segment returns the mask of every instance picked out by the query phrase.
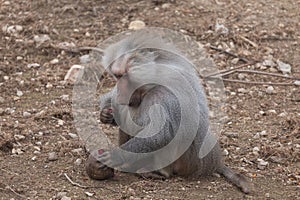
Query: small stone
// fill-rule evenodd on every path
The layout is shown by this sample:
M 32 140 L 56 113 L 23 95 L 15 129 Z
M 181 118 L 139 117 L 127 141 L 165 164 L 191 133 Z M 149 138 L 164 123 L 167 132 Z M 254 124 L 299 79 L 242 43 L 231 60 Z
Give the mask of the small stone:
M 84 193 L 89 197 L 95 196 L 94 195 L 94 193 L 86 192 Z
M 259 114 L 265 116 L 267 114 L 263 111 L 259 111 Z
M 136 21 L 132 21 L 129 25 L 129 28 L 127 29 L 132 30 L 139 30 L 145 28 L 146 25 L 145 22 L 144 22 L 140 20 L 134 20 Z
M 65 196 L 60 199 L 62 200 L 71 200 L 71 198 L 66 196 Z
M 31 159 L 32 161 L 36 161 L 37 156 L 33 156 Z
M 52 60 L 51 59 L 50 64 L 54 65 L 59 63 L 59 60 L 56 58 Z
M 84 151 L 83 150 L 82 148 L 79 148 L 71 150 L 72 153 L 77 153 L 79 154 Z
M 274 62 L 271 60 L 266 60 L 261 64 L 268 67 L 272 67 L 276 66 L 275 62 Z
M 49 36 L 45 34 L 46 35 L 35 35 L 33 39 L 34 41 L 40 45 L 41 44 L 51 39 L 50 38 Z
M 84 66 L 78 65 L 73 65 L 68 71 L 65 77 L 64 76 L 64 80 L 67 84 L 68 83 L 74 84 L 78 76 L 80 71 L 83 70 L 84 70 Z
M 239 62 L 239 58 L 236 58 L 232 59 L 231 63 L 235 65 Z
M 276 110 L 268 110 L 267 112 L 271 114 L 277 114 Z
M 58 125 L 61 126 L 63 126 L 64 125 L 64 121 L 60 119 L 58 121 Z
M 281 113 L 277 116 L 281 117 L 285 117 L 289 114 L 285 112 Z
M 261 134 L 259 135 L 263 136 L 267 136 L 267 132 L 265 130 L 259 133 Z
M 298 86 L 300 86 L 300 81 L 295 81 L 294 84 Z
M 291 67 L 292 69 L 291 65 L 285 63 L 280 61 L 280 60 L 277 61 L 278 67 L 278 69 L 284 74 L 290 74 L 291 72 Z
M 86 64 L 90 62 L 91 60 L 90 55 L 86 54 L 88 55 L 84 55 L 79 58 L 80 59 L 80 63 L 82 64 Z
M 46 88 L 48 89 L 53 88 L 53 85 L 51 83 L 47 83 Z
M 32 114 L 29 112 L 25 111 L 24 113 L 23 111 L 23 117 L 27 118 L 31 116 Z
M 264 159 L 257 159 L 258 163 L 258 168 L 262 170 L 265 169 L 268 164 L 268 162 L 263 160 Z
M 40 64 L 36 63 L 31 63 L 33 64 L 28 64 L 27 67 L 30 68 L 39 68 L 40 66 Z
M 166 9 L 170 8 L 171 4 L 169 3 L 164 3 L 163 5 L 162 3 L 162 8 L 165 9 Z
M 245 77 L 245 74 L 238 74 L 238 79 L 242 80 L 245 79 L 246 75 Z
M 60 192 L 55 196 L 59 199 L 61 199 L 63 197 L 67 196 L 67 192 Z
M 60 98 L 64 101 L 68 102 L 69 100 L 69 95 L 62 95 Z
M 50 161 L 54 161 L 58 160 L 58 156 L 56 152 L 50 152 L 48 155 L 48 160 Z
M 9 76 L 5 76 L 3 77 L 5 81 L 9 80 Z
M 265 196 L 266 198 L 270 198 L 270 193 L 266 193 Z
M 78 166 L 82 164 L 82 159 L 78 158 L 79 159 L 75 159 L 77 160 L 73 163 Z
M 226 149 L 224 149 L 222 153 L 224 157 L 225 156 L 228 156 L 229 154 L 228 150 Z
M 25 136 L 17 134 L 15 136 L 14 134 L 14 138 L 18 141 L 19 140 L 25 139 Z
M 272 86 L 268 86 L 266 90 L 266 93 L 269 94 L 273 94 L 274 92 L 274 87 Z
M 247 90 L 243 88 L 239 88 L 238 91 L 239 93 L 243 93 L 243 94 L 247 93 Z
M 77 139 L 78 137 L 78 135 L 73 133 L 68 133 L 69 136 L 73 139 Z
M 23 57 L 21 56 L 17 56 L 16 58 L 18 61 L 23 60 Z
M 2 97 L 0 97 L 0 104 L 3 104 L 5 101 L 6 100 Z
M 19 97 L 23 96 L 23 92 L 19 90 L 17 90 L 17 96 Z

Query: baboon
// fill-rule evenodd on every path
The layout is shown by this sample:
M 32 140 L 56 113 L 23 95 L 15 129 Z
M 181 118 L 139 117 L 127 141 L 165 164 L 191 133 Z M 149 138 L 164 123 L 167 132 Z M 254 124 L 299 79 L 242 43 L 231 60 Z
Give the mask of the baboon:
M 181 128 L 180 123 L 185 120 L 182 134 L 177 137 L 173 147 L 167 150 L 170 154 L 151 154 L 150 156 L 134 157 L 119 153 L 114 149 L 105 152 L 96 159 L 103 164 L 102 167 L 110 166 L 116 168 L 128 169 L 132 172 L 139 173 L 151 171 L 153 164 L 161 167 L 151 172 L 166 178 L 177 175 L 181 176 L 204 175 L 218 173 L 238 187 L 245 193 L 250 193 L 249 182 L 241 175 L 236 173 L 224 164 L 220 147 L 216 138 L 209 130 L 209 111 L 205 94 L 193 65 L 170 43 L 165 41 L 157 35 L 144 31 L 139 31 L 105 49 L 102 64 L 118 82 L 113 90 L 100 98 L 100 106 L 101 110 L 100 119 L 102 123 L 108 123 L 120 126 L 119 133 L 119 149 L 129 152 L 143 154 L 160 150 L 172 142 Z M 154 83 L 138 84 L 145 79 L 153 79 L 160 79 L 173 86 L 178 87 L 182 97 L 178 98 L 178 94 L 174 94 L 171 88 Z M 150 129 L 144 128 L 147 126 L 161 116 L 163 124 L 155 134 L 147 135 Z M 159 165 L 162 159 L 169 159 L 170 163 L 166 165 Z M 194 126 L 189 123 L 198 125 L 193 136 L 192 130 Z M 188 108 L 188 115 L 184 114 L 183 108 Z M 137 137 L 139 133 L 143 133 L 145 137 Z M 150 107 L 160 105 L 157 110 Z M 131 130 L 134 125 L 139 127 Z M 181 146 L 189 145 L 185 148 Z

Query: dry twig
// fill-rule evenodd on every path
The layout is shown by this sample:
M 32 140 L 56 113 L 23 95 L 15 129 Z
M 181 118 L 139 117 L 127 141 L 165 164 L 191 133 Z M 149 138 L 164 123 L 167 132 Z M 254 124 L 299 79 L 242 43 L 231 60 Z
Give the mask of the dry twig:
M 75 186 L 86 189 L 86 188 L 90 188 L 87 186 L 83 186 L 78 183 L 75 182 L 71 180 L 69 176 L 65 173 L 64 174 L 64 175 L 70 183 L 74 186 Z
M 250 81 L 246 81 L 231 79 L 222 79 L 223 81 L 228 82 L 232 82 L 246 84 L 262 85 L 269 85 L 284 86 L 293 86 L 296 84 L 292 83 L 280 83 L 266 82 L 262 82 Z
M 235 54 L 225 50 L 219 48 L 214 46 L 210 45 L 211 50 L 212 49 L 220 52 L 226 54 L 235 58 L 240 58 L 238 59 L 245 63 L 249 63 L 249 60 L 245 58 L 239 56 Z

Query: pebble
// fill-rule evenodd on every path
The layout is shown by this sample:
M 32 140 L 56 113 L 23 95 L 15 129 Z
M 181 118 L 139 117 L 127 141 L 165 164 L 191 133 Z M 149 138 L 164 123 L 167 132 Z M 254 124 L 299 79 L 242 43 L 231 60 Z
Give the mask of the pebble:
M 82 164 L 82 159 L 78 158 L 79 159 L 75 159 L 77 160 L 73 163 L 78 166 Z
M 53 85 L 51 83 L 47 83 L 46 88 L 48 89 L 53 88 Z
M 67 192 L 60 192 L 55 196 L 59 199 L 60 199 L 65 196 L 67 196 Z
M 56 58 L 52 60 L 51 59 L 50 64 L 54 65 L 59 63 L 59 60 Z
M 300 81 L 295 81 L 294 84 L 298 86 L 300 86 Z
M 86 54 L 88 55 L 84 55 L 79 58 L 80 59 L 80 63 L 82 64 L 86 64 L 90 62 L 91 60 L 90 55 Z
M 169 3 L 164 3 L 163 5 L 162 3 L 162 8 L 165 9 L 166 9 L 170 8 L 171 4 Z
M 17 90 L 17 96 L 19 97 L 23 96 L 23 92 L 19 90 Z
M 18 141 L 19 140 L 25 139 L 25 136 L 17 134 L 15 136 L 14 134 L 14 138 Z
M 94 193 L 86 192 L 84 193 L 89 197 L 95 196 L 94 195 Z
M 277 61 L 278 67 L 278 69 L 284 74 L 290 74 L 291 72 L 291 67 L 292 69 L 291 65 L 285 63 L 280 61 L 280 60 Z
M 276 66 L 275 62 L 274 62 L 271 60 L 266 60 L 264 61 L 263 61 L 262 65 L 270 67 L 272 67 Z
M 50 38 L 48 35 L 44 34 L 45 35 L 35 35 L 33 38 L 33 39 L 36 43 L 41 44 L 51 39 Z
M 265 169 L 268 164 L 268 162 L 263 160 L 264 159 L 257 159 L 258 163 L 258 168 L 262 170 Z
M 23 117 L 27 118 L 31 116 L 32 114 L 29 112 L 25 111 L 24 113 L 23 111 Z
M 63 95 L 59 97 L 64 101 L 68 102 L 69 100 L 69 95 Z
M 269 94 L 273 94 L 274 92 L 274 87 L 272 86 L 268 86 L 266 90 L 266 93 Z
M 131 30 L 139 30 L 145 28 L 146 25 L 145 22 L 144 22 L 140 20 L 137 20 L 130 22 L 128 29 Z
M 33 64 L 28 64 L 27 67 L 30 68 L 39 68 L 40 66 L 40 64 L 36 63 L 31 63 Z
M 80 154 L 83 150 L 82 148 L 79 148 L 71 150 L 72 153 L 76 153 Z
M 61 126 L 63 126 L 64 125 L 64 121 L 60 119 L 58 121 L 58 125 Z
M 225 156 L 228 156 L 229 154 L 228 150 L 226 149 L 224 149 L 222 153 L 224 157 Z
M 80 70 L 83 70 L 84 68 L 84 66 L 78 65 L 73 65 L 68 71 L 64 78 L 64 80 L 67 84 L 68 83 L 74 84 L 79 74 Z
M 247 93 L 247 90 L 243 88 L 239 88 L 238 91 L 239 93 L 243 93 L 243 94 Z
M 245 74 L 238 74 L 238 79 L 242 80 L 245 79 L 246 75 L 245 77 Z
M 5 101 L 6 100 L 2 97 L 0 97 L 0 104 L 4 103 Z
M 68 133 L 69 136 L 73 139 L 77 139 L 78 137 L 78 135 L 73 133 Z
M 66 196 L 65 196 L 60 199 L 62 200 L 71 200 L 71 198 Z
M 48 155 L 48 160 L 50 161 L 54 161 L 58 160 L 58 156 L 56 152 L 50 152 Z

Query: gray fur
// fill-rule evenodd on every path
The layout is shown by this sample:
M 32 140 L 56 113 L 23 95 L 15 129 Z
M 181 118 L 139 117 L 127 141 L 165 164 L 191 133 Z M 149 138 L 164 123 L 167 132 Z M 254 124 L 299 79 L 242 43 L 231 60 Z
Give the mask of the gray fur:
M 131 64 L 134 65 L 150 63 L 164 64 L 173 66 L 189 82 L 196 94 L 200 117 L 199 128 L 195 138 L 193 142 L 186 152 L 180 157 L 181 161 L 186 164 L 182 168 L 178 168 L 181 164 L 172 163 L 169 167 L 158 171 L 164 176 L 169 177 L 177 174 L 186 176 L 194 174 L 207 175 L 216 172 L 224 175 L 228 180 L 232 182 L 243 190 L 247 194 L 249 191 L 246 181 L 241 178 L 234 172 L 224 165 L 221 154 L 221 150 L 216 138 L 209 131 L 209 121 L 207 100 L 203 88 L 199 83 L 199 79 L 191 64 L 182 58 L 178 50 L 170 44 L 164 43 L 162 39 L 155 35 L 147 34 L 139 32 L 107 48 L 104 53 L 103 64 L 106 68 L 112 62 L 123 54 L 141 48 L 149 48 L 149 50 L 138 50 L 135 59 Z M 133 121 L 141 127 L 145 127 L 150 122 L 148 110 L 152 105 L 157 104 L 161 105 L 164 109 L 166 113 L 166 123 L 159 133 L 147 138 L 133 137 L 120 147 L 128 152 L 144 153 L 156 151 L 168 144 L 174 138 L 179 125 L 181 116 L 179 103 L 175 96 L 167 89 L 160 86 L 156 86 L 149 90 L 145 95 L 140 105 L 136 108 L 129 108 Z M 216 143 L 213 149 L 203 158 L 199 159 L 199 151 L 204 139 L 209 134 L 211 141 Z M 116 87 L 112 91 L 102 96 L 100 106 L 102 109 L 113 101 L 117 94 Z M 123 114 L 118 110 L 120 105 L 111 105 L 115 107 L 115 116 Z M 151 48 L 156 48 L 161 50 L 152 51 Z M 185 103 L 189 104 L 188 97 Z M 122 161 L 127 162 L 126 157 Z M 143 167 L 142 163 L 139 167 Z M 190 111 L 193 112 L 193 107 Z M 140 170 L 137 167 L 137 172 Z

